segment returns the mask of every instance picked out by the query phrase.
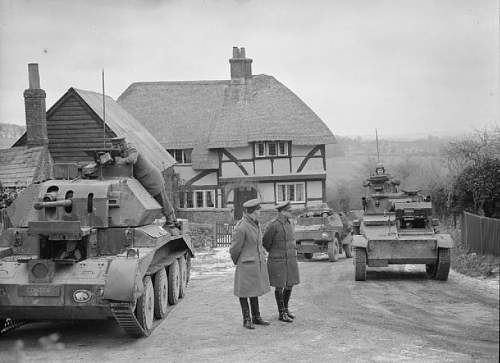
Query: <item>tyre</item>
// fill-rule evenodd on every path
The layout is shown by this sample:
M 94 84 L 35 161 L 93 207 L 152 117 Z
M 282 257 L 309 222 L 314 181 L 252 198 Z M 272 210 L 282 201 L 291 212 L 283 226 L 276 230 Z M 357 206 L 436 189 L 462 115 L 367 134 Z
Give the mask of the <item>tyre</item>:
M 178 304 L 180 284 L 179 268 L 179 264 L 176 259 L 169 267 L 168 274 L 168 302 L 172 305 Z
M 429 278 L 435 278 L 436 272 L 436 270 L 437 264 L 426 264 L 426 273 Z
M 346 258 L 351 258 L 352 256 L 352 245 L 350 244 L 344 244 L 343 247 L 344 253 L 345 251 Z
M 188 251 L 186 259 L 187 274 L 186 285 L 188 284 L 190 280 L 191 266 L 191 256 Z
M 313 253 L 303 253 L 304 257 L 304 258 L 308 259 L 312 259 L 313 255 Z
M 339 254 L 339 250 L 340 248 L 339 243 L 337 238 L 334 238 L 333 241 L 328 242 L 327 250 L 328 254 L 329 260 L 333 262 L 338 260 Z
M 165 317 L 167 312 L 168 304 L 168 277 L 165 268 L 161 268 L 155 275 L 154 280 L 154 314 L 157 319 L 161 319 Z
M 154 291 L 153 284 L 151 280 L 150 276 L 145 276 L 143 280 L 144 290 L 142 295 L 138 298 L 136 306 L 136 313 L 137 319 L 140 324 L 149 336 L 153 326 L 154 314 Z
M 438 259 L 435 277 L 437 280 L 446 281 L 448 278 L 450 267 L 450 249 L 446 248 L 439 248 L 438 251 Z
M 366 250 L 363 248 L 356 247 L 354 250 L 354 255 L 355 277 L 355 281 L 365 281 L 366 279 Z
M 183 298 L 185 295 L 187 284 L 187 267 L 186 258 L 183 256 L 178 259 L 179 269 L 179 298 Z

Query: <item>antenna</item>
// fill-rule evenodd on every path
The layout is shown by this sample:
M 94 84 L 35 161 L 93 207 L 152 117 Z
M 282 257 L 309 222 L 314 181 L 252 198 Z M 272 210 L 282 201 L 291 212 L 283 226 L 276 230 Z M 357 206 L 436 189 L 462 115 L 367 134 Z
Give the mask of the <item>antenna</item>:
M 106 128 L 105 109 L 105 92 L 104 73 L 104 69 L 102 69 L 102 93 L 103 111 L 103 149 L 105 149 L 106 145 L 105 143 L 106 139 Z
M 375 129 L 376 134 L 376 138 L 377 154 L 377 162 L 381 161 L 379 159 L 379 149 L 378 134 L 377 129 Z

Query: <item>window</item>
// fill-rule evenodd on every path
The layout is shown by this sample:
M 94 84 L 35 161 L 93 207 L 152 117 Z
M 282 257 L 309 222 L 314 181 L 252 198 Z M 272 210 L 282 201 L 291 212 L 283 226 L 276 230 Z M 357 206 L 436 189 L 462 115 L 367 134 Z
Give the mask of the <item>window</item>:
M 255 157 L 268 157 L 285 156 L 289 156 L 288 142 L 284 141 L 279 141 L 277 142 L 274 141 L 270 142 L 259 142 L 255 143 Z
M 215 208 L 215 199 L 217 195 L 216 190 L 197 190 L 195 191 L 185 191 L 179 192 L 179 204 L 180 208 Z M 219 206 L 221 202 L 221 191 L 218 194 Z
M 305 187 L 304 183 L 277 183 L 277 196 L 278 202 L 288 200 L 292 202 L 305 202 Z
M 175 160 L 180 164 L 191 164 L 192 162 L 191 157 L 192 149 L 169 149 L 168 151 Z

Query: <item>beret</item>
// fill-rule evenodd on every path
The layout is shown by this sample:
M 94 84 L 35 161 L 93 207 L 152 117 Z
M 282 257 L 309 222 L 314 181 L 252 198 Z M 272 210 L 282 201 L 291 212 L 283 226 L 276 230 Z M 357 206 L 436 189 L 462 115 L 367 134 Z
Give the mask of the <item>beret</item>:
M 245 208 L 252 208 L 256 207 L 260 205 L 260 201 L 257 199 L 252 199 L 245 202 L 244 202 L 242 206 Z
M 275 208 L 279 211 L 283 210 L 287 210 L 291 208 L 290 201 L 285 201 L 278 203 Z

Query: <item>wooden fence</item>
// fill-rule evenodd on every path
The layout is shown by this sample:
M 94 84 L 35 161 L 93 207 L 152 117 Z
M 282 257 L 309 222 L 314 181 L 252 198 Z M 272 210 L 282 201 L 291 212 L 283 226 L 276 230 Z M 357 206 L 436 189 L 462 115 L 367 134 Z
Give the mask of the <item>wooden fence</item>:
M 464 214 L 462 229 L 462 240 L 470 251 L 482 254 L 491 254 L 496 256 L 500 256 L 500 219 L 489 218 L 480 216 L 466 212 Z
M 231 223 L 223 222 L 216 222 L 216 246 L 219 247 L 227 247 L 231 245 L 231 239 L 234 228 L 236 224 L 236 222 L 229 222 Z

